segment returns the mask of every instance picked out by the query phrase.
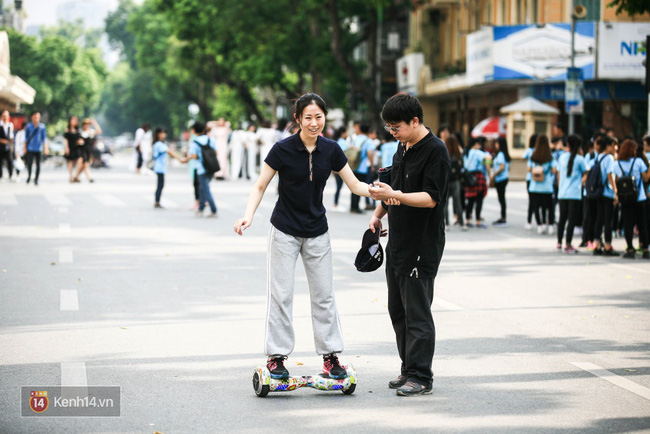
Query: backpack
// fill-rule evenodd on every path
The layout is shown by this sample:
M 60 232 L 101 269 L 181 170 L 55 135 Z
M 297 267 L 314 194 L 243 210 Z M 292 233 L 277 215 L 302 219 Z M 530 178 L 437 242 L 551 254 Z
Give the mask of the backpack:
M 207 174 L 212 175 L 221 170 L 220 165 L 217 156 L 216 152 L 210 145 L 210 138 L 205 145 L 200 144 L 197 140 L 193 141 L 201 148 L 201 158 L 204 169 Z
M 344 151 L 351 169 L 356 172 L 360 163 L 361 157 L 361 151 L 359 147 L 353 146 L 351 145 Z
M 532 180 L 538 182 L 543 182 L 545 179 L 545 171 L 543 166 L 536 166 L 532 168 L 531 172 L 532 176 Z
M 593 166 L 590 170 L 585 183 L 586 195 L 587 199 L 597 199 L 601 197 L 604 191 L 604 185 L 602 181 L 602 178 L 600 165 L 602 161 L 606 156 L 606 155 L 596 160 Z
M 618 164 L 623 176 L 617 177 L 616 182 L 618 198 L 620 203 L 628 205 L 636 203 L 638 196 L 638 191 L 636 179 L 632 174 L 636 157 L 632 161 L 628 174 L 626 175 L 619 160 Z

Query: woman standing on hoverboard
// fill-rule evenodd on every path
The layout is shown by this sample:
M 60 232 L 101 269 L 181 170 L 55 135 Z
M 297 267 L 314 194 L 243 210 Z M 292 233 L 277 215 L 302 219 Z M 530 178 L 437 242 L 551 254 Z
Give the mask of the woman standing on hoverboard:
M 323 372 L 334 378 L 345 378 L 347 372 L 340 364 L 336 354 L 343 350 L 343 341 L 333 289 L 332 256 L 327 221 L 323 204 L 323 191 L 332 170 L 338 173 L 353 193 L 362 196 L 369 196 L 368 185 L 357 180 L 348 164 L 345 155 L 337 143 L 321 136 L 325 123 L 328 108 L 320 96 L 310 93 L 300 97 L 294 104 L 294 118 L 300 129 L 297 133 L 276 143 L 270 150 L 262 165 L 261 173 L 249 196 L 245 216 L 235 222 L 234 231 L 240 235 L 252 224 L 253 218 L 268 185 L 277 172 L 279 177 L 279 198 L 272 214 L 268 248 L 267 274 L 268 304 L 265 338 L 265 352 L 268 357 L 267 366 L 272 378 L 285 379 L 290 376 L 283 362 L 293 350 L 295 341 L 292 317 L 295 266 L 299 253 L 302 257 L 310 289 L 312 319 L 316 352 L 323 355 L 324 363 Z

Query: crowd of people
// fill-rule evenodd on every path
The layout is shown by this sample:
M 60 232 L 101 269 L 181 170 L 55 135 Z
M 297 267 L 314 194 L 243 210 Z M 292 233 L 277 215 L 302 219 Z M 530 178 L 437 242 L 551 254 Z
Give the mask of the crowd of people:
M 556 235 L 557 239 L 556 249 L 569 254 L 578 253 L 578 248 L 584 248 L 596 255 L 621 256 L 612 247 L 613 235 L 626 238 L 626 250 L 622 254 L 624 258 L 633 259 L 639 254 L 645 259 L 650 259 L 648 251 L 648 235 L 650 231 L 650 202 L 646 199 L 650 191 L 650 137 L 646 136 L 640 144 L 629 136 L 622 141 L 616 138 L 612 129 L 601 129 L 586 141 L 578 135 L 565 135 L 562 124 L 554 124 L 551 138 L 544 134 L 533 135 L 523 156 L 526 164 L 526 186 L 528 198 L 526 229 L 533 230 L 533 217 L 538 234 Z M 437 134 L 446 144 L 452 161 L 449 188 L 453 209 L 453 223 L 446 210 L 447 223 L 459 226 L 463 229 L 488 227 L 480 215 L 489 186 L 495 188 L 500 206 L 500 218 L 492 223 L 498 228 L 507 225 L 506 187 L 509 179 L 510 160 L 507 143 L 503 137 L 490 141 L 480 137 L 471 139 L 468 145 L 464 147 L 462 135 L 442 126 Z M 580 244 L 574 247 L 573 238 L 577 231 L 581 236 Z M 638 248 L 634 247 L 633 240 L 638 234 Z

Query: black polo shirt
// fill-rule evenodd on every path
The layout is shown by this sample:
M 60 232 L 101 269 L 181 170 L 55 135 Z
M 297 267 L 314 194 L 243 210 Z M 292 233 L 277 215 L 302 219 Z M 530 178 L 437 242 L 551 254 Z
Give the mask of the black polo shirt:
M 427 192 L 437 204 L 434 208 L 419 208 L 402 205 L 388 207 L 389 236 L 387 250 L 390 264 L 400 273 L 419 278 L 432 278 L 436 276 L 443 252 L 445 243 L 444 205 L 448 196 L 448 179 L 450 172 L 450 159 L 445 143 L 430 132 L 407 151 L 405 145 L 401 143 L 393 159 L 391 174 L 391 187 L 404 193 Z
M 320 136 L 317 139 L 316 147 L 310 156 L 298 133 L 274 144 L 265 160 L 271 168 L 278 172 L 279 180 L 279 197 L 270 220 L 277 229 L 292 236 L 307 238 L 317 237 L 327 232 L 328 226 L 323 203 L 323 190 L 332 171 L 338 172 L 344 168 L 347 163 L 347 158 L 338 143 Z

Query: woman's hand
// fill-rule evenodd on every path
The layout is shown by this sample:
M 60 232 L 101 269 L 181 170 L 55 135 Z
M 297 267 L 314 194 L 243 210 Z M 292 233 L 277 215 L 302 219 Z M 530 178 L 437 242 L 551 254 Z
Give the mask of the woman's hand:
M 242 218 L 241 218 L 236 221 L 233 228 L 235 232 L 239 235 L 243 235 L 243 231 L 247 229 L 252 223 L 252 219 L 248 219 L 246 217 Z
M 369 187 L 369 191 L 373 200 L 380 200 L 386 202 L 387 204 L 389 199 L 393 199 L 395 192 L 390 185 L 377 181 Z

